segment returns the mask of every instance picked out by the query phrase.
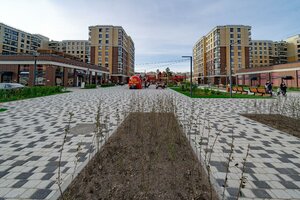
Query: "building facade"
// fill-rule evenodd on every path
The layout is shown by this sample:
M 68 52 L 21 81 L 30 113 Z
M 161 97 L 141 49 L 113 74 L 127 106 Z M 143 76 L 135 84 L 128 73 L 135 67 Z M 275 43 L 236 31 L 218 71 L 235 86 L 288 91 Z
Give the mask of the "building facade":
M 213 29 L 204 37 L 198 41 L 194 47 L 194 55 L 196 55 L 196 58 L 194 58 L 194 71 L 198 71 L 194 78 L 198 79 L 202 77 L 198 75 L 203 74 L 204 83 L 222 84 L 226 84 L 228 80 L 230 66 L 231 66 L 233 75 L 237 70 L 244 68 L 248 68 L 252 66 L 250 66 L 251 57 L 249 48 L 251 39 L 251 27 L 242 25 L 227 25 L 223 26 L 218 26 Z M 203 48 L 201 48 L 201 43 L 204 43 Z M 202 68 L 201 63 L 204 63 Z
M 287 63 L 287 48 L 288 44 L 284 41 L 280 41 L 276 42 L 269 40 L 252 40 L 250 43 L 250 47 L 252 58 L 252 67 L 262 67 L 275 65 L 279 64 L 283 64 Z
M 101 67 L 108 69 L 110 73 L 110 77 L 111 81 L 116 82 L 127 82 L 129 76 L 134 75 L 135 55 L 135 49 L 133 40 L 126 33 L 124 29 L 120 26 L 112 26 L 98 25 L 96 26 L 90 26 L 89 29 L 90 55 L 90 62 Z
M 207 76 L 206 65 L 206 45 L 205 36 L 201 37 L 196 43 L 193 48 L 193 57 L 194 75 L 194 81 L 195 81 L 200 84 L 205 82 L 207 81 L 203 78 Z
M 90 46 L 88 40 L 65 40 L 61 41 L 50 41 L 48 47 L 50 49 L 51 49 L 69 54 L 77 57 L 81 59 L 83 62 L 88 63 L 89 63 L 89 59 L 90 55 L 89 52 Z
M 287 57 L 288 62 L 295 62 L 300 61 L 300 34 L 297 34 L 297 35 L 290 37 L 285 40 L 288 44 L 288 48 Z
M 236 81 L 238 85 L 257 86 L 263 86 L 265 85 L 267 81 L 271 81 L 274 87 L 275 86 L 280 86 L 280 84 L 283 80 L 287 85 L 289 87 L 295 87 L 299 88 L 300 86 L 300 62 L 292 62 L 294 63 L 281 64 L 256 68 L 244 69 L 239 70 L 235 75 Z
M 46 37 L 38 34 L 33 34 L 22 31 L 2 23 L 0 23 L 0 54 L 9 54 L 28 53 L 32 53 L 38 50 L 39 49 L 43 49 L 48 47 L 49 38 Z
M 19 83 L 30 86 L 37 85 L 44 86 L 50 86 L 59 85 L 67 87 L 74 86 L 80 86 L 82 82 L 89 83 L 98 84 L 106 82 L 106 75 L 109 74 L 108 70 L 98 66 L 89 64 L 82 62 L 79 58 L 70 56 L 71 55 L 51 50 L 40 50 L 38 55 L 34 56 L 29 54 L 5 55 L 0 55 L 0 82 L 12 82 Z

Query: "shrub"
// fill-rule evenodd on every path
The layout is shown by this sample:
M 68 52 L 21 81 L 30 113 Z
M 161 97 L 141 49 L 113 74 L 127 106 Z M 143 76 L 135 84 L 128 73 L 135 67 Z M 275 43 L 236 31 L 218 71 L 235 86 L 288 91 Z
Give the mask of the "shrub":
M 85 84 L 85 87 L 83 88 L 88 89 L 95 89 L 96 88 L 96 84 Z
M 105 83 L 100 85 L 102 86 L 100 87 L 111 87 L 116 85 L 113 83 Z
M 60 86 L 35 86 L 33 87 L 26 87 L 21 89 L 5 90 L 0 90 L 0 102 L 10 101 L 36 97 L 41 96 L 45 96 L 64 92 L 64 87 Z

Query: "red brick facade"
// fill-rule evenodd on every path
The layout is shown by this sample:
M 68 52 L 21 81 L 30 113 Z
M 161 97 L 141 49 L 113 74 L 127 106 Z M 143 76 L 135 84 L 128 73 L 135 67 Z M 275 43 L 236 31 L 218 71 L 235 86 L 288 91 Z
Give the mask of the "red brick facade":
M 267 67 L 263 67 L 246 69 L 239 70 L 236 75 L 237 81 L 239 85 L 257 86 L 260 85 L 260 86 L 265 85 L 266 81 L 270 81 L 272 82 L 274 86 L 279 86 L 282 80 L 286 83 L 288 87 L 300 87 L 300 62 L 294 62 L 296 63 L 291 63 L 271 66 Z
M 37 85 L 45 85 L 47 86 L 62 85 L 66 87 L 69 86 L 79 86 L 81 82 L 94 83 L 101 83 L 99 82 L 106 79 L 98 77 L 101 73 L 105 78 L 104 74 L 109 73 L 107 69 L 93 65 L 55 55 L 47 55 L 43 54 L 37 57 L 37 65 L 35 70 L 34 61 L 34 57 L 31 55 L 0 55 L 0 82 L 20 82 L 21 77 L 26 75 L 26 85 L 30 86 Z M 20 71 L 20 68 L 26 68 L 28 71 Z M 34 72 L 36 72 L 36 77 L 35 79 Z

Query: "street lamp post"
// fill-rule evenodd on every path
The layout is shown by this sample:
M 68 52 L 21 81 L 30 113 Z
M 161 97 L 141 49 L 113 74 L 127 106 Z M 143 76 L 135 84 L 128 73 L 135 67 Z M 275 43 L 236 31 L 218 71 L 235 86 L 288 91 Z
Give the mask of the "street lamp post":
M 192 56 L 182 56 L 182 58 L 189 58 L 190 60 L 190 97 L 192 97 Z
M 229 75 L 230 89 L 230 98 L 232 98 L 232 64 L 233 60 L 231 54 L 231 50 L 234 44 L 238 44 L 237 40 L 236 42 L 231 43 L 229 44 L 230 50 L 230 60 L 229 71 Z
M 232 98 L 232 62 L 231 51 L 233 42 L 232 44 L 230 43 L 229 47 L 230 45 L 230 64 L 229 69 L 230 67 L 229 71 L 229 75 L 230 89 L 230 98 Z
M 34 57 L 34 75 L 33 79 L 34 77 L 33 82 L 34 80 L 33 86 L 37 85 L 36 84 L 37 73 L 36 75 L 37 71 L 37 58 L 39 55 L 39 53 L 37 52 L 35 52 L 33 53 Z

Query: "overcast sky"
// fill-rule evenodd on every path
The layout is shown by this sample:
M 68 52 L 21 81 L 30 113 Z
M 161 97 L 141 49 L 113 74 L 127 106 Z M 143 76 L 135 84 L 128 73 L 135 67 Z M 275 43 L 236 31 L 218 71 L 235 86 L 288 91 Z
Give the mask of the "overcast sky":
M 280 40 L 292 35 L 300 34 L 300 0 L 190 0 L 0 0 L 1 6 L 0 17 L 0 21 L 6 24 L 31 33 L 38 33 L 48 37 L 53 40 L 82 39 L 88 39 L 88 26 L 93 25 L 118 25 L 123 26 L 127 34 L 131 36 L 135 44 L 137 70 L 141 70 L 154 71 L 158 68 L 166 68 L 166 64 L 142 65 L 144 63 L 180 60 L 182 55 L 191 55 L 193 45 L 199 38 L 207 33 L 214 27 L 218 25 L 239 24 L 248 25 L 252 26 L 252 39 L 259 39 Z M 174 65 L 167 66 L 173 71 L 188 71 L 189 62 L 185 62 Z

